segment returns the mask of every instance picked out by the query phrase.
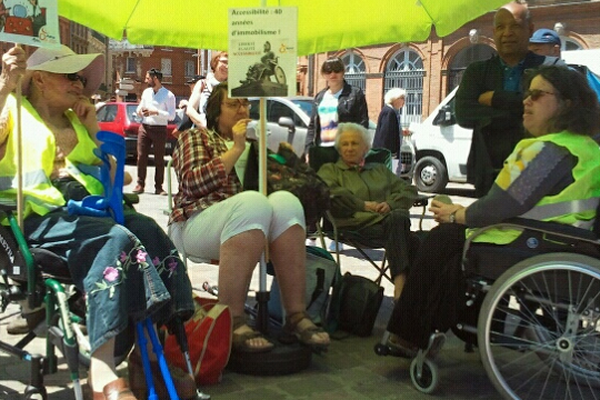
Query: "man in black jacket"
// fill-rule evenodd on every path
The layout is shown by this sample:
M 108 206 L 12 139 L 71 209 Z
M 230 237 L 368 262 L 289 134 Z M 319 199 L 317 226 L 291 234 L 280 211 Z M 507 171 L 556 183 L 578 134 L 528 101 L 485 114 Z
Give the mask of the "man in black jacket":
M 512 1 L 499 9 L 495 14 L 493 33 L 498 55 L 487 60 L 472 63 L 465 71 L 457 94 L 455 107 L 457 122 L 463 127 L 473 129 L 473 137 L 467 164 L 467 181 L 475 185 L 477 197 L 481 196 L 488 192 L 505 159 L 513 149 L 516 143 L 523 138 L 522 116 L 523 112 L 522 95 L 522 79 L 525 71 L 544 64 L 556 64 L 556 58 L 536 55 L 528 50 L 529 39 L 533 31 L 533 25 L 527 5 L 518 1 Z

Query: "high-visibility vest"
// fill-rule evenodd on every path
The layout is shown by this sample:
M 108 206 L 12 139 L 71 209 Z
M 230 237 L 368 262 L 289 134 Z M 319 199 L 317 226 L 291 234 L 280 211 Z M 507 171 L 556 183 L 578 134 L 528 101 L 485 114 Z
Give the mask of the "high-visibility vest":
M 600 149 L 597 143 L 587 136 L 574 134 L 565 131 L 535 138 L 522 140 L 518 143 L 508 159 L 509 162 L 519 156 L 522 151 L 536 142 L 551 142 L 568 149 L 569 152 L 577 158 L 577 163 L 572 170 L 574 181 L 558 194 L 543 197 L 533 208 L 519 217 L 543 221 L 550 221 L 574 226 L 590 230 L 593 226 L 600 197 Z M 478 236 L 474 241 L 498 244 L 508 244 L 517 238 L 522 231 L 513 229 L 491 229 Z M 467 235 L 471 234 L 473 230 L 468 230 Z
M 22 172 L 24 204 L 24 217 L 34 213 L 42 215 L 65 205 L 65 200 L 60 192 L 53 186 L 49 177 L 53 171 L 56 154 L 56 144 L 54 135 L 46 126 L 37 112 L 28 100 L 23 97 L 22 101 L 21 126 L 23 150 L 22 155 Z M 76 166 L 80 164 L 91 165 L 96 165 L 100 163 L 99 158 L 94 155 L 93 149 L 97 147 L 84 126 L 72 110 L 68 110 L 65 115 L 69 118 L 76 133 L 78 142 L 74 149 L 66 158 L 66 169 L 73 178 L 77 180 L 92 194 L 103 194 L 102 184 L 95 178 L 80 171 Z M 8 97 L 6 105 L 9 109 L 8 124 L 9 134 L 6 145 L 4 157 L 0 161 L 0 198 L 16 198 L 17 190 L 17 176 L 16 99 L 12 95 Z

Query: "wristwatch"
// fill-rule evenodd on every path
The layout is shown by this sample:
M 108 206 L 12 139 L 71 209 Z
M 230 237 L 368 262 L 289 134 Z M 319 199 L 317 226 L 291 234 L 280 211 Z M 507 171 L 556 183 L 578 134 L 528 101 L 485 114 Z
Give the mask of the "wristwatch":
M 451 223 L 455 223 L 456 221 L 456 214 L 458 210 L 456 210 L 450 214 L 449 218 L 449 222 Z

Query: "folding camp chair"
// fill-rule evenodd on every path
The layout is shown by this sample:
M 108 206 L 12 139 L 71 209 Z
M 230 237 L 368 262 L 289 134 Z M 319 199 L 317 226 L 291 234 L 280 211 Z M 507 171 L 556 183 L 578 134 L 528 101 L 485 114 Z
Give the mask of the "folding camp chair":
M 374 280 L 379 284 L 384 277 L 393 283 L 385 251 L 383 258 L 379 263 L 364 250 L 370 249 L 378 249 L 383 247 L 382 241 L 365 238 L 360 231 L 347 229 L 339 229 L 336 224 L 335 220 L 329 210 L 324 212 L 325 217 L 320 225 L 316 227 L 323 246 L 324 246 L 324 237 L 327 237 L 334 241 L 335 245 L 337 262 L 341 267 L 340 258 L 339 244 L 343 243 L 355 248 L 378 272 L 379 276 Z M 337 162 L 339 154 L 334 147 L 311 147 L 309 150 L 309 164 L 316 172 L 323 164 Z M 367 163 L 382 163 L 392 170 L 392 157 L 389 150 L 382 148 L 375 148 L 370 150 L 365 159 Z M 424 208 L 421 215 L 421 221 L 427 207 L 429 196 L 420 196 L 413 202 L 413 206 L 420 206 Z

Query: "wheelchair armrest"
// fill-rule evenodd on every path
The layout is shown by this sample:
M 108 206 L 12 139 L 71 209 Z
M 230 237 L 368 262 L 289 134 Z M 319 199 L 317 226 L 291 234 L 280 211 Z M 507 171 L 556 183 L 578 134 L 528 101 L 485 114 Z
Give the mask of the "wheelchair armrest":
M 509 224 L 513 227 L 546 233 L 549 234 L 580 240 L 589 241 L 599 244 L 598 237 L 593 231 L 580 228 L 570 225 L 553 222 L 544 221 L 522 218 L 512 218 L 505 221 L 504 224 Z
M 425 207 L 428 205 L 429 201 L 429 199 L 433 198 L 433 196 L 430 196 L 418 194 L 416 198 L 413 202 L 413 206 L 416 207 L 421 207 L 419 206 Z
M 474 240 L 482 234 L 492 229 L 500 228 L 507 229 L 517 229 L 526 230 L 543 233 L 555 238 L 589 243 L 595 246 L 600 246 L 600 241 L 597 235 L 592 231 L 560 223 L 535 220 L 523 218 L 512 218 L 500 223 L 491 225 L 477 229 L 467 238 L 463 251 L 463 260 L 466 259 L 467 252 Z

